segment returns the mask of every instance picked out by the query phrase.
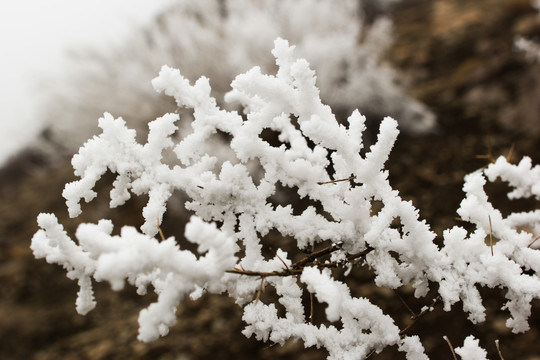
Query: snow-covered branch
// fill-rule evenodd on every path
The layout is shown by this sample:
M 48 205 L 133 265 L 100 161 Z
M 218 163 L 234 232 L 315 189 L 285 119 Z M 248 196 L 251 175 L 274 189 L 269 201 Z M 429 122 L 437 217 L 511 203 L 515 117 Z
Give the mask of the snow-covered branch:
M 527 331 L 532 299 L 540 298 L 540 254 L 531 244 L 535 235 L 522 229 L 526 225 L 536 233 L 540 230 L 540 211 L 503 216 L 491 204 L 483 188 L 486 182 L 501 178 L 514 188 L 509 197 L 539 196 L 540 171 L 526 159 L 514 166 L 503 159 L 466 177 L 464 189 L 466 195 L 457 214 L 477 227 L 471 234 L 458 226 L 445 231 L 442 249 L 433 242 L 435 235 L 411 203 L 403 200 L 391 186 L 384 166 L 398 135 L 397 122 L 388 116 L 382 121 L 376 143 L 363 153 L 362 135 L 366 119 L 356 110 L 349 116 L 346 126 L 339 123 L 330 109 L 319 97 L 315 74 L 306 60 L 297 58 L 287 41 L 277 38 L 273 52 L 278 69 L 276 75 L 266 75 L 257 67 L 237 76 L 225 100 L 243 106 L 244 114 L 221 109 L 212 95 L 208 79 L 202 77 L 192 85 L 178 70 L 164 66 L 152 83 L 157 91 L 173 97 L 179 107 L 193 110 L 192 133 L 182 134 L 179 142 L 172 141 L 180 116 L 169 113 L 150 123 L 147 144 L 136 143 L 134 131 L 127 128 L 125 122 L 106 113 L 99 123 L 102 133 L 86 142 L 72 161 L 78 180 L 66 185 L 64 195 L 71 217 L 81 214 L 80 202 L 96 198 L 95 184 L 108 170 L 117 176 L 110 194 L 112 208 L 124 204 L 132 195 L 149 195 L 143 214 L 145 221 L 140 231 L 124 226 L 119 236 L 112 236 L 112 223 L 104 220 L 97 225 L 81 224 L 75 235 L 79 243 L 72 242 L 53 215 L 43 214 L 38 218 L 39 230 L 31 241 L 35 256 L 65 267 L 70 277 L 78 280 L 81 288 L 76 309 L 83 314 L 95 307 L 90 279 L 109 281 L 114 290 L 122 288 L 126 280 L 143 294 L 150 283 L 159 300 L 141 312 L 139 338 L 146 342 L 166 334 L 175 320 L 175 308 L 186 295 L 196 298 L 205 292 L 229 294 L 244 309 L 245 335 L 282 344 L 289 339 L 302 339 L 305 345 L 327 348 L 330 359 L 363 358 L 394 344 L 411 359 L 427 359 L 419 339 L 400 330 L 392 318 L 367 299 L 352 296 L 347 284 L 333 278 L 331 268 L 364 265 L 375 271 L 375 285 L 394 289 L 411 283 L 417 297 L 424 297 L 435 283 L 446 312 L 459 300 L 473 322 L 485 321 L 485 313 L 478 287 L 501 287 L 507 289 L 508 326 L 515 332 Z M 198 245 L 198 254 L 179 249 L 174 237 L 160 242 L 155 238 L 172 193 L 180 189 L 188 195 L 185 207 L 195 213 L 186 228 L 185 238 Z M 279 248 L 272 259 L 263 257 L 264 237 L 272 230 L 295 240 L 296 249 L 324 248 L 294 263 L 288 253 Z M 301 289 L 305 289 L 326 305 L 326 318 L 332 325 L 315 325 L 306 318 Z M 300 196 L 318 204 L 295 213 L 295 203 L 283 207 L 272 202 L 279 186 L 293 188 Z M 266 286 L 273 286 L 286 313 L 280 316 L 274 303 L 264 303 L 259 296 Z M 224 135 L 218 153 L 229 153 L 227 159 L 209 155 L 205 149 L 215 147 L 216 136 Z M 279 144 L 270 144 L 260 136 L 266 128 L 278 133 Z M 175 162 L 163 161 L 163 152 L 171 147 L 177 158 Z M 461 349 L 475 348 L 473 339 Z M 496 240 L 486 244 L 488 236 Z

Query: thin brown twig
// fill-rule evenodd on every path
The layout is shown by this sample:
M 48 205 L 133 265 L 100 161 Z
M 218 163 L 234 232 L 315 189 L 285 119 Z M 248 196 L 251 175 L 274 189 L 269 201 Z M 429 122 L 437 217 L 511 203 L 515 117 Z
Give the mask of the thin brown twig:
M 310 292 L 310 324 L 313 324 L 314 320 L 314 294 Z
M 488 154 L 484 155 L 476 155 L 475 158 L 480 159 L 486 159 L 490 160 L 493 158 L 489 155 Z
M 372 350 L 366 357 L 366 359 L 370 358 L 376 351 L 377 350 Z
M 284 269 L 290 270 L 289 269 L 289 267 L 288 266 L 282 258 L 277 254 L 276 253 L 276 257 L 282 262 L 285 267 Z
M 539 236 L 535 237 L 528 245 L 527 247 L 529 248 L 540 238 L 540 234 Z
M 279 344 L 277 343 L 273 343 L 263 348 L 265 350 L 275 347 L 275 346 Z
M 446 336 L 443 337 L 448 344 L 452 352 L 454 360 L 458 360 L 453 347 L 448 337 Z
M 231 270 L 227 270 L 226 272 L 240 275 L 264 277 L 275 276 L 294 276 L 302 274 L 303 268 L 308 264 L 323 256 L 331 253 L 339 248 L 336 244 L 313 253 L 292 265 L 292 266 L 280 271 L 265 272 L 246 270 L 243 267 L 239 268 L 236 267 Z M 364 256 L 375 249 L 369 247 L 366 249 L 357 253 L 347 255 L 347 260 L 351 261 Z M 338 266 L 338 262 L 329 262 L 331 263 L 317 264 L 317 268 L 321 269 L 326 268 L 332 268 Z
M 493 156 L 492 147 L 491 137 L 489 134 L 487 139 L 488 141 L 488 153 L 484 155 L 476 155 L 475 157 L 478 159 L 488 159 L 492 164 L 495 160 Z
M 165 241 L 165 237 L 160 226 L 159 221 L 159 217 L 157 220 L 157 227 L 162 241 Z
M 318 185 L 321 185 L 334 183 L 348 181 L 355 179 L 355 176 L 351 176 L 351 177 L 343 179 L 334 180 L 323 182 L 317 182 Z
M 236 274 L 250 276 L 264 277 L 275 276 L 288 276 L 299 275 L 302 273 L 302 269 L 292 269 L 279 271 L 267 272 L 263 272 L 246 270 L 237 268 L 233 268 L 232 270 L 228 270 L 225 272 Z
M 484 154 L 486 155 L 476 155 L 475 158 L 480 159 L 491 159 L 491 156 L 488 154 Z
M 349 262 L 351 262 L 357 259 L 366 255 L 370 252 L 374 250 L 374 249 L 370 247 L 365 250 L 357 253 L 347 255 L 346 257 Z M 335 268 L 339 266 L 340 262 L 339 261 L 335 261 L 333 262 L 329 262 L 321 264 L 317 264 L 318 269 L 329 268 Z
M 395 294 L 397 295 L 399 299 L 405 307 L 413 317 L 417 315 L 406 302 L 398 291 L 397 289 L 394 289 Z
M 256 299 L 256 304 L 257 304 L 259 300 L 263 290 L 264 282 L 265 278 L 266 277 L 262 276 L 259 288 L 257 292 Z
M 316 259 L 323 256 L 331 253 L 339 248 L 339 246 L 335 244 L 332 245 L 318 251 L 312 253 L 301 260 L 292 265 L 292 268 L 295 269 L 302 268 L 307 264 L 314 261 Z
M 426 308 L 422 311 L 419 313 L 412 316 L 412 322 L 399 332 L 400 337 L 401 336 L 405 336 L 405 335 L 417 322 L 417 321 L 431 311 L 434 305 L 438 302 L 439 298 L 440 297 L 436 297 L 430 305 L 430 306 Z
M 375 249 L 371 247 L 369 247 L 364 250 L 360 252 L 353 254 L 347 255 L 347 260 L 351 261 L 361 257 L 363 257 L 368 254 Z
M 490 228 L 490 241 L 491 255 L 494 256 L 493 249 L 493 238 L 492 233 L 493 235 L 492 228 L 492 224 L 490 215 L 488 215 L 489 224 Z
M 511 163 L 511 157 L 512 157 L 515 146 L 515 143 L 512 143 L 508 153 L 506 157 L 507 162 Z
M 496 347 L 500 358 L 502 360 L 504 360 L 503 356 L 501 352 L 499 344 L 499 340 L 495 340 Z

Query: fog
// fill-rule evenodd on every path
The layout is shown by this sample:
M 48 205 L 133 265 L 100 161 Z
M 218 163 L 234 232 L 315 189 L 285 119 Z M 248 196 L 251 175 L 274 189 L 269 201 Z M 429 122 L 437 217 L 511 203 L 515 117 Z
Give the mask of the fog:
M 42 130 L 43 122 L 38 110 L 39 103 L 47 100 L 47 85 L 43 79 L 54 79 L 56 75 L 61 74 L 66 54 L 71 50 L 82 47 L 98 47 L 120 41 L 132 28 L 150 20 L 153 15 L 174 0 L 156 0 L 152 1 L 134 0 L 130 1 L 116 0 L 73 1 L 67 0 L 24 0 L 12 1 L 0 0 L 0 43 L 2 47 L 0 55 L 0 165 L 31 141 Z

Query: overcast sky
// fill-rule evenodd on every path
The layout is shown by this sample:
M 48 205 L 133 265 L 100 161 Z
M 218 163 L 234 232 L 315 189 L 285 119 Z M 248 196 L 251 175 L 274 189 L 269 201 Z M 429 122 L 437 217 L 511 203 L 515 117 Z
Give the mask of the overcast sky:
M 42 98 L 37 89 L 36 79 L 42 74 L 53 76 L 61 70 L 62 57 L 67 49 L 83 46 L 98 46 L 120 40 L 132 27 L 149 20 L 152 15 L 174 0 L 5 0 L 0 0 L 0 43 L 2 47 L 0 55 L 0 166 L 8 157 L 27 144 L 41 129 L 40 120 L 33 105 Z

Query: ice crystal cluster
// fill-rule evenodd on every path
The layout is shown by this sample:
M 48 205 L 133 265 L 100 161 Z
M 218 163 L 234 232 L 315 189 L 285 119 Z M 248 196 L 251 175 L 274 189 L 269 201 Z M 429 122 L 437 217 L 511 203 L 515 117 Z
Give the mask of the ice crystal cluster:
M 356 110 L 340 125 L 330 107 L 321 103 L 315 75 L 306 60 L 297 58 L 288 42 L 277 38 L 273 52 L 278 70 L 275 75 L 266 75 L 257 66 L 235 78 L 225 100 L 243 106 L 243 114 L 218 108 L 207 78 L 201 77 L 193 85 L 177 70 L 164 66 L 152 83 L 155 90 L 173 97 L 180 108 L 193 109 L 192 129 L 176 144 L 173 138 L 180 115 L 170 112 L 150 123 L 147 144 L 138 144 L 135 131 L 127 128 L 125 121 L 106 113 L 98 122 L 103 132 L 85 143 L 71 161 L 79 180 L 66 185 L 64 193 L 71 217 L 81 214 L 80 202 L 95 199 L 94 185 L 108 170 L 116 175 L 110 195 L 110 207 L 122 206 L 132 195 L 149 195 L 143 214 L 146 221 L 139 230 L 126 226 L 115 236 L 111 221 L 80 225 L 72 241 L 53 214 L 41 214 L 37 220 L 41 229 L 34 235 L 31 246 L 36 257 L 62 265 L 81 287 L 75 308 L 84 315 L 95 307 L 91 281 L 108 281 L 116 291 L 129 282 L 141 295 L 151 288 L 158 294 L 157 301 L 139 313 L 139 340 L 151 341 L 167 334 L 176 319 L 176 308 L 185 297 L 197 298 L 205 293 L 228 294 L 243 308 L 244 335 L 281 345 L 290 339 L 301 339 L 306 346 L 324 347 L 332 359 L 361 359 L 394 344 L 410 359 L 427 359 L 420 339 L 402 332 L 391 317 L 367 299 L 352 296 L 348 285 L 335 279 L 330 267 L 368 266 L 376 273 L 375 285 L 392 289 L 411 283 L 417 297 L 425 297 L 434 283 L 446 312 L 461 301 L 472 323 L 485 321 L 485 311 L 478 287 L 507 288 L 508 326 L 515 332 L 527 331 L 532 299 L 540 298 L 540 252 L 530 245 L 540 230 L 540 210 L 504 216 L 492 206 L 484 190 L 485 183 L 500 178 L 513 188 L 510 198 L 531 197 L 540 198 L 540 169 L 526 157 L 516 166 L 503 159 L 465 177 L 465 197 L 458 212 L 462 219 L 476 225 L 472 233 L 458 226 L 444 231 L 444 246 L 439 247 L 433 242 L 435 235 L 411 203 L 403 200 L 390 184 L 384 166 L 398 134 L 397 122 L 388 116 L 381 122 L 377 142 L 368 149 L 363 149 L 362 138 L 366 119 Z M 181 248 L 173 237 L 160 241 L 155 237 L 173 191 L 184 191 L 189 198 L 184 206 L 194 213 L 186 227 L 185 238 L 198 246 L 197 254 Z M 272 230 L 293 241 L 299 250 L 320 249 L 293 263 L 292 255 L 280 249 L 269 259 L 262 256 L 263 237 Z M 299 196 L 320 204 L 295 214 L 293 205 L 274 205 L 270 200 L 280 186 L 296 189 Z M 312 324 L 301 294 L 305 288 L 325 305 L 327 324 Z M 217 133 L 228 135 L 231 160 L 221 160 L 206 153 Z M 464 346 L 455 350 L 464 359 L 485 359 L 485 353 L 474 338 L 468 338 Z M 279 313 L 276 305 L 257 296 L 267 287 L 274 287 L 285 315 Z M 280 144 L 270 144 L 260 136 L 266 128 L 278 134 Z M 176 165 L 163 161 L 164 152 L 172 149 L 177 157 Z M 326 262 L 318 260 L 318 251 L 331 256 Z M 491 247 L 485 242 L 490 235 L 494 239 Z M 375 201 L 382 204 L 382 209 L 373 209 Z M 520 230 L 527 225 L 532 231 Z

